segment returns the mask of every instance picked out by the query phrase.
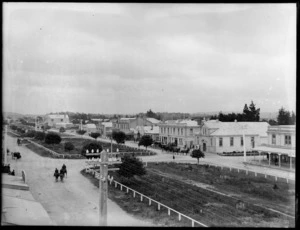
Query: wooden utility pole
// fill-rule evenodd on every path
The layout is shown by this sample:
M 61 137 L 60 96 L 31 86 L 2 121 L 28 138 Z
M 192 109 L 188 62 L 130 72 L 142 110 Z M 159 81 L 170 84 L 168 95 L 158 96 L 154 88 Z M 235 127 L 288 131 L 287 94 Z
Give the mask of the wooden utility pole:
M 101 162 L 97 161 L 96 163 L 100 165 L 100 169 L 99 188 L 100 195 L 99 204 L 99 212 L 100 216 L 99 217 L 99 222 L 100 226 L 107 226 L 107 208 L 108 178 L 108 171 L 115 171 L 120 169 L 118 168 L 112 168 L 108 169 L 108 165 L 119 164 L 123 163 L 121 161 L 117 161 L 116 158 L 114 159 L 109 160 L 109 157 L 113 157 L 117 154 L 115 153 L 110 153 L 110 154 L 104 150 L 101 153 Z

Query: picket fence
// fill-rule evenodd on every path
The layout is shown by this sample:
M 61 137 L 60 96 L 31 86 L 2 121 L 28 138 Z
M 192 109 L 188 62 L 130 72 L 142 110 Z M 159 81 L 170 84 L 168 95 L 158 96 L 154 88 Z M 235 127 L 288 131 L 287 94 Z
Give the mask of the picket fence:
M 124 187 L 126 189 L 126 193 L 132 192 L 134 198 L 135 198 L 137 193 L 140 197 L 140 200 L 142 203 L 143 199 L 143 198 L 148 199 L 149 203 L 149 207 L 152 203 L 156 203 L 159 211 L 160 209 L 161 211 L 161 207 L 165 207 L 168 211 L 168 215 L 170 216 L 171 215 L 171 211 L 178 214 L 178 220 L 181 221 L 181 218 L 184 217 L 192 221 L 191 222 L 192 227 L 195 227 L 195 223 L 203 227 L 208 227 L 208 226 L 180 212 L 173 209 L 168 206 L 161 203 L 139 192 L 128 187 L 115 180 L 113 180 L 113 177 L 109 177 L 108 175 L 109 184 L 112 185 L 112 183 L 114 183 L 116 188 L 119 186 L 122 192 Z M 93 170 L 91 170 L 94 174 L 95 178 L 99 179 L 101 174 Z

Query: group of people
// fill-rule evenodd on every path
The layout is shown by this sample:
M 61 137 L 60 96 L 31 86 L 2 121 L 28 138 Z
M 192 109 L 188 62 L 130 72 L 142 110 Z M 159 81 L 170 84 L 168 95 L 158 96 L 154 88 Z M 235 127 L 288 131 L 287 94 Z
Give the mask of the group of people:
M 56 181 L 58 181 L 58 177 L 60 177 L 60 179 L 62 182 L 65 174 L 67 177 L 67 169 L 65 164 L 63 164 L 61 170 L 60 168 L 60 172 L 56 167 L 54 174 L 55 179 L 56 177 Z
M 15 176 L 15 172 L 13 169 L 11 172 L 10 168 L 10 164 L 4 165 L 3 163 L 2 165 L 2 172 L 4 173 L 8 173 L 8 175 L 9 175 Z

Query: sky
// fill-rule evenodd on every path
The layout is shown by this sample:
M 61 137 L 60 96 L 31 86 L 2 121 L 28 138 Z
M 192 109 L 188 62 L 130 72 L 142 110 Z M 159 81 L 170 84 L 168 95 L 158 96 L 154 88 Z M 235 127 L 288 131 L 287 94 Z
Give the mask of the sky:
M 190 113 L 219 111 L 242 112 L 244 105 L 252 102 L 263 112 L 277 112 L 281 107 L 295 111 L 296 101 L 296 4 L 183 4 L 139 3 L 3 3 L 3 111 L 27 114 L 42 114 L 65 111 L 110 114 L 133 114 L 150 110 L 157 112 L 183 112 Z

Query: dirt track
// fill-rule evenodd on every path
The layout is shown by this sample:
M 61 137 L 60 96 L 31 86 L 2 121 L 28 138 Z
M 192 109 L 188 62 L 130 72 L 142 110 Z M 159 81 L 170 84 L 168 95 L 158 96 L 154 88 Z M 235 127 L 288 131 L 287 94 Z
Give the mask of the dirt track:
M 35 199 L 40 202 L 49 214 L 50 218 L 58 225 L 63 225 L 74 226 L 78 225 L 83 226 L 95 226 L 99 225 L 99 193 L 98 188 L 93 185 L 90 181 L 80 174 L 80 170 L 84 168 L 84 160 L 53 159 L 39 156 L 24 146 L 16 146 L 16 138 L 8 136 L 7 144 L 7 148 L 13 151 L 19 151 L 23 157 L 19 160 L 12 160 L 10 156 L 7 161 L 11 164 L 11 169 L 15 169 L 17 175 L 21 175 L 21 171 L 25 169 L 27 182 Z M 153 226 L 153 224 L 135 218 L 124 211 L 115 203 L 108 199 L 108 226 Z M 67 165 L 68 177 L 62 182 L 55 182 L 53 175 L 55 167 L 60 169 L 63 163 Z

